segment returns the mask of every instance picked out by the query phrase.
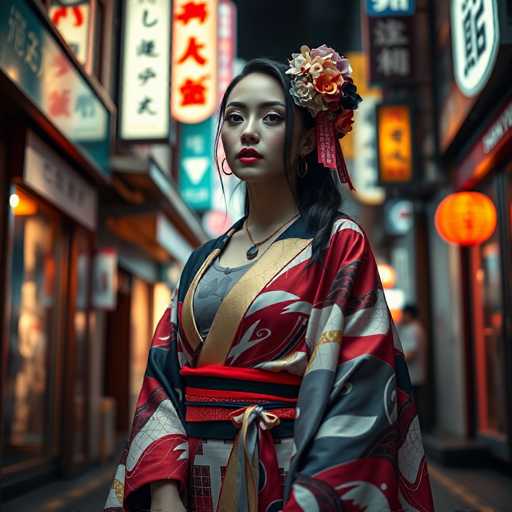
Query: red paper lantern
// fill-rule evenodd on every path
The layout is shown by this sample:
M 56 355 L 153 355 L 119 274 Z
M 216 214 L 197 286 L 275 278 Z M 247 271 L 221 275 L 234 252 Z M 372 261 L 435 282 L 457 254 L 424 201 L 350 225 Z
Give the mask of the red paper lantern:
M 440 236 L 448 242 L 464 246 L 478 245 L 487 240 L 495 231 L 497 220 L 496 209 L 490 197 L 478 192 L 459 192 L 447 196 L 439 205 L 435 214 L 435 226 Z

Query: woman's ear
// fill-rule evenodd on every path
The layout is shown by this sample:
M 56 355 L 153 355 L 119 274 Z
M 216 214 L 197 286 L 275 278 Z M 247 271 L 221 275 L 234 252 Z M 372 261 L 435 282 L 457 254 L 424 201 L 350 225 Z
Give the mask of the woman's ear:
M 306 130 L 301 139 L 300 153 L 301 157 L 304 157 L 311 153 L 316 147 L 316 136 L 314 127 Z

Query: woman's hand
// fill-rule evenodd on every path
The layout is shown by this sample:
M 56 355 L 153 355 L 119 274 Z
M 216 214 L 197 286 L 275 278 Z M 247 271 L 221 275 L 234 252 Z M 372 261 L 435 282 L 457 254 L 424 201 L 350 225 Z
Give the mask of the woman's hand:
M 151 485 L 151 512 L 186 512 L 186 509 L 183 504 L 180 497 L 177 482 L 172 480 L 167 480 L 163 481 L 153 482 Z

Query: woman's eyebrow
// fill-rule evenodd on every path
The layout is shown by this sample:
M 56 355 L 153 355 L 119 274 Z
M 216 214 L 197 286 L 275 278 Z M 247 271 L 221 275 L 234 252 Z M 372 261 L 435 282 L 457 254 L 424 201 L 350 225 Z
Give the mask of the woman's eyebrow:
M 258 105 L 259 108 L 265 108 L 274 106 L 278 106 L 286 109 L 286 105 L 280 101 L 267 101 L 259 104 Z M 243 108 L 247 108 L 246 104 L 242 102 L 231 102 L 225 106 L 227 107 L 225 108 L 232 107 Z

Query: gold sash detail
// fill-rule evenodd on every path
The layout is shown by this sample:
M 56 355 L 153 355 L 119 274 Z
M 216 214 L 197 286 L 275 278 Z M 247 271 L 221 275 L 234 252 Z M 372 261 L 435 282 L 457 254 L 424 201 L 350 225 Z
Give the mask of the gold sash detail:
M 240 429 L 234 441 L 226 469 L 225 477 L 222 485 L 217 512 L 230 512 L 237 511 L 258 512 L 259 464 L 259 446 L 260 438 L 258 430 L 269 430 L 280 424 L 279 416 L 265 410 L 260 406 L 249 406 L 231 420 Z
M 288 238 L 275 241 L 233 287 L 224 298 L 217 311 L 207 337 L 200 352 L 197 366 L 216 364 L 224 364 L 239 325 L 247 310 L 261 291 L 286 265 L 311 244 L 311 239 Z M 196 276 L 187 294 L 193 296 L 195 289 L 199 280 Z M 184 317 L 186 307 L 191 309 L 185 314 L 194 316 L 190 302 L 184 305 Z

